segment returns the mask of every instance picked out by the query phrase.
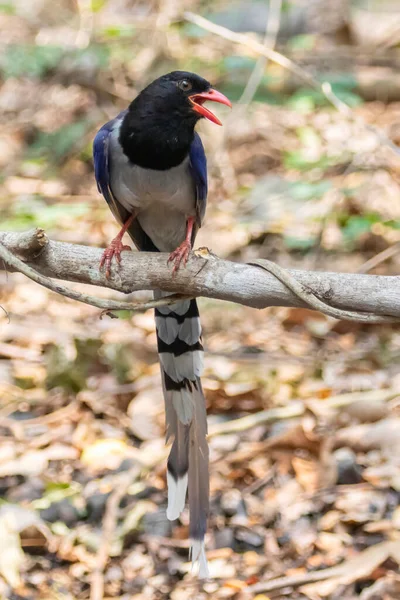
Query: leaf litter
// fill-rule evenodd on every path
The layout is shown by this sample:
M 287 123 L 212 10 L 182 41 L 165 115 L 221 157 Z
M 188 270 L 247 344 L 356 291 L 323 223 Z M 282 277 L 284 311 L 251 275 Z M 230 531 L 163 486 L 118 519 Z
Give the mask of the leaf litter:
M 104 598 L 185 600 L 195 598 L 272 600 L 276 598 L 389 600 L 400 597 L 399 429 L 400 385 L 400 328 L 335 322 L 305 309 L 271 308 L 263 312 L 208 300 L 200 300 L 206 352 L 204 384 L 209 418 L 211 461 L 211 511 L 206 545 L 212 578 L 199 587 L 188 560 L 188 513 L 172 527 L 165 517 L 166 495 L 164 420 L 152 314 L 101 321 L 97 310 L 61 299 L 18 275 L 0 271 L 1 303 L 9 312 L 10 322 L 0 313 L 0 597 L 6 599 L 97 599 L 96 590 L 102 589 Z M 205 226 L 200 233 L 197 244 L 209 246 L 218 254 L 242 261 L 261 256 L 294 268 L 355 271 L 380 250 L 398 242 L 400 217 L 398 165 L 357 126 L 324 106 L 303 112 L 284 104 L 268 105 L 257 101 L 229 132 L 224 168 L 213 153 L 217 133 L 202 129 L 210 160 L 210 202 Z M 124 94 L 145 83 L 145 57 L 154 71 L 146 34 L 138 27 L 128 59 L 123 44 L 114 51 L 111 69 L 93 46 L 72 58 L 67 52 L 40 53 L 37 77 L 6 77 L 0 88 L 5 127 L 0 137 L 1 190 L 0 205 L 7 227 L 19 230 L 42 224 L 53 238 L 102 246 L 115 234 L 115 222 L 96 192 L 89 156 L 95 126 L 125 106 Z M 212 39 L 207 47 L 174 31 L 176 44 L 163 44 L 165 68 L 184 67 L 190 51 L 202 67 L 205 56 L 216 83 L 225 81 L 217 66 L 222 46 Z M 13 40 L 57 39 L 53 11 L 41 12 L 40 3 L 33 2 L 30 26 L 19 11 L 6 17 Z M 368 102 L 356 109 L 357 114 L 384 127 L 396 128 L 400 121 L 399 105 Z M 121 21 L 121 2 L 96 3 L 99 23 L 110 13 Z M 399 271 L 399 253 L 375 268 L 377 274 L 397 275 Z M 70 24 L 70 3 L 63 3 L 65 36 L 77 33 Z M 17 56 L 35 61 L 35 53 L 19 48 Z M 113 106 L 107 91 L 114 80 Z

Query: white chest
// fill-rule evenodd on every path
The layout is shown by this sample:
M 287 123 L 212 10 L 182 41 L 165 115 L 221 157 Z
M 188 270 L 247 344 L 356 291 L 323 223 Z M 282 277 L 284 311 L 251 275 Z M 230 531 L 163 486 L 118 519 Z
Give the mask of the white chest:
M 180 212 L 188 216 L 195 215 L 195 186 L 189 168 L 189 158 L 185 159 L 181 164 L 166 171 L 161 171 L 143 168 L 136 165 L 132 165 L 128 159 L 123 153 L 118 143 L 119 128 L 116 128 L 111 136 L 110 161 L 110 178 L 111 188 L 115 197 L 129 211 L 135 210 L 139 212 L 145 211 L 158 205 L 162 205 L 174 211 Z

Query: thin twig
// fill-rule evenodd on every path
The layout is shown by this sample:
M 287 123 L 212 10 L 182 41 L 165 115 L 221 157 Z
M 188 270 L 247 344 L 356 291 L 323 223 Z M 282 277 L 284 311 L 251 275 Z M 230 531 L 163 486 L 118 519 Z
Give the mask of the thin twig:
M 395 558 L 398 554 L 399 544 L 397 540 L 386 540 L 377 545 L 369 547 L 354 556 L 335 566 L 317 571 L 290 576 L 285 576 L 267 581 L 257 583 L 249 587 L 247 591 L 257 594 L 267 593 L 273 591 L 289 587 L 293 587 L 297 588 L 304 585 L 330 579 L 334 580 L 338 579 L 337 585 L 341 579 L 345 583 L 352 583 L 357 580 L 363 578 L 375 568 L 393 554 Z
M 234 32 L 222 26 L 216 24 L 198 15 L 191 12 L 184 12 L 184 19 L 206 30 L 232 42 L 242 45 L 267 58 L 286 69 L 297 76 L 311 87 L 322 93 L 327 100 L 341 113 L 371 132 L 375 134 L 380 143 L 389 147 L 395 154 L 400 155 L 400 148 L 394 144 L 382 130 L 366 123 L 364 120 L 354 114 L 351 108 L 335 94 L 329 82 L 320 83 L 310 72 L 298 65 L 288 58 L 275 50 L 266 47 L 261 43 L 246 35 Z
M 266 65 L 268 60 L 265 56 L 261 56 L 256 63 L 241 96 L 238 101 L 234 106 L 227 120 L 227 125 L 224 129 L 223 135 L 220 141 L 220 147 L 216 154 L 215 160 L 221 175 L 225 189 L 229 193 L 237 189 L 237 180 L 235 170 L 226 147 L 226 142 L 230 137 L 232 129 L 230 125 L 235 123 L 241 113 L 245 112 L 253 99 L 261 82 Z M 263 42 L 264 46 L 273 49 L 275 45 L 280 23 L 280 15 L 282 0 L 271 0 L 267 17 L 265 36 Z
M 205 18 L 191 12 L 185 12 L 184 16 L 186 20 L 202 28 L 223 38 L 251 49 L 258 54 L 267 58 L 291 72 L 315 89 L 322 92 L 332 105 L 341 113 L 351 116 L 352 114 L 350 107 L 336 96 L 328 83 L 322 84 L 315 79 L 313 75 L 301 67 L 285 56 L 273 49 L 268 47 L 247 35 L 234 32 L 222 26 L 216 24 Z
M 380 264 L 391 258 L 400 252 L 400 242 L 398 242 L 382 251 L 367 261 L 357 269 L 356 273 L 367 273 Z
M 246 109 L 252 101 L 262 80 L 264 70 L 267 64 L 268 60 L 265 56 L 261 56 L 258 60 L 251 74 L 244 90 L 238 102 L 237 106 L 241 109 Z M 266 48 L 274 49 L 275 47 L 280 25 L 280 19 L 282 4 L 282 0 L 270 0 L 269 5 L 266 28 L 263 44 Z M 234 110 L 229 120 L 233 120 L 232 115 L 236 112 Z
M 296 418 L 301 416 L 304 412 L 304 403 L 299 401 L 295 401 L 286 406 L 274 408 L 262 411 L 229 421 L 215 424 L 215 425 L 209 427 L 208 437 L 210 438 L 224 434 L 237 433 L 245 431 L 262 424 L 272 423 L 277 421 Z
M 54 282 L 51 278 L 40 274 L 13 254 L 0 242 L 0 256 L 5 262 L 37 283 L 48 289 L 66 297 L 101 309 L 105 312 L 123 310 L 138 312 L 145 311 L 149 309 L 173 304 L 177 301 L 189 298 L 181 294 L 176 294 L 163 298 L 141 303 L 131 303 L 104 299 L 83 293 Z
M 7 310 L 1 305 L 0 306 L 1 311 L 3 311 L 3 313 L 4 313 L 8 323 L 10 323 L 10 316 Z
M 239 433 L 262 424 L 272 423 L 281 420 L 291 419 L 301 417 L 305 412 L 308 406 L 302 401 L 293 401 L 286 406 L 269 409 L 230 421 L 216 424 L 209 427 L 209 438 L 224 434 Z M 385 402 L 394 398 L 400 394 L 400 389 L 394 387 L 392 388 L 368 391 L 346 393 L 333 396 L 324 401 L 324 407 L 327 411 L 338 409 L 360 401 L 370 401 Z M 309 400 L 308 404 L 312 407 Z
M 218 166 L 225 190 L 229 193 L 237 189 L 237 180 L 235 170 L 226 147 L 226 140 L 230 137 L 231 129 L 230 124 L 234 124 L 239 115 L 246 110 L 252 101 L 262 80 L 264 70 L 268 60 L 265 56 L 261 56 L 256 63 L 241 96 L 238 101 L 234 106 L 227 120 L 226 126 L 220 141 L 220 146 L 216 151 L 215 162 Z M 280 24 L 280 16 L 282 0 L 271 0 L 267 16 L 266 27 L 263 43 L 266 47 L 274 49 Z
M 92 8 L 92 0 L 77 0 L 77 6 L 79 14 L 79 29 L 76 36 L 75 43 L 76 47 L 83 49 L 87 47 L 90 43 L 93 31 L 94 21 L 94 16 Z
M 273 591 L 285 588 L 296 588 L 311 583 L 315 583 L 340 575 L 342 571 L 339 566 L 329 568 L 318 571 L 313 571 L 290 576 L 284 576 L 267 581 L 258 583 L 251 586 L 248 591 L 250 591 L 255 594 L 267 593 Z

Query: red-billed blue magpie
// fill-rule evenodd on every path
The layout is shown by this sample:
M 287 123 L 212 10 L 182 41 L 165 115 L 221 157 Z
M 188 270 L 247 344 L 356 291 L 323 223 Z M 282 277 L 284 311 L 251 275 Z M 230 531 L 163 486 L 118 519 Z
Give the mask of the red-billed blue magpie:
M 209 82 L 199 76 L 188 72 L 176 71 L 156 79 L 135 98 L 128 108 L 102 127 L 96 135 L 93 146 L 95 174 L 99 190 L 103 195 L 122 229 L 103 254 L 101 262 L 108 277 L 113 257 L 121 261 L 121 251 L 129 248 L 122 244 L 122 237 L 127 231 L 139 251 L 170 252 L 169 260 L 174 262 L 173 272 L 178 269 L 182 261 L 185 264 L 205 214 L 207 193 L 207 169 L 205 153 L 200 137 L 194 130 L 199 119 L 204 117 L 216 124 L 221 124 L 217 117 L 203 104 L 206 100 L 232 106 L 224 95 L 212 88 Z M 200 378 L 203 368 L 203 349 L 201 341 L 201 328 L 196 300 L 187 300 L 156 309 L 155 314 L 159 356 L 161 367 L 166 416 L 166 437 L 173 442 L 167 465 L 168 499 L 167 517 L 172 520 L 177 519 L 184 508 L 187 488 L 189 495 L 191 552 L 193 561 L 199 561 L 199 577 L 208 577 L 208 570 L 204 547 L 204 541 L 209 504 L 209 487 L 206 409 Z M 159 292 L 155 296 L 166 295 Z

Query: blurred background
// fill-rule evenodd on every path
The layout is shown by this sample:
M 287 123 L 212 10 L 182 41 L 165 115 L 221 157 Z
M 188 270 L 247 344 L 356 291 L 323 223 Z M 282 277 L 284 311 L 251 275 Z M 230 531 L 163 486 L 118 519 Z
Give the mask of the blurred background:
M 206 356 L 204 381 L 210 424 L 212 506 L 207 544 L 212 579 L 199 591 L 188 564 L 187 513 L 173 529 L 166 519 L 164 416 L 152 312 L 99 319 L 99 310 L 64 299 L 5 269 L 0 271 L 0 305 L 9 312 L 0 316 L 0 597 L 10 599 L 190 598 L 399 599 L 400 479 L 400 327 L 372 326 L 336 321 L 305 309 L 275 308 L 262 311 L 205 299 L 200 300 Z M 199 127 L 208 155 L 210 188 L 206 221 L 196 241 L 224 257 L 240 261 L 267 257 L 285 267 L 397 275 L 400 268 L 400 154 L 385 139 L 400 145 L 400 6 L 397 0 L 332 0 L 266 1 L 0 0 L 0 206 L 2 231 L 43 227 L 52 239 L 104 247 L 117 233 L 117 225 L 95 185 L 90 147 L 97 128 L 124 108 L 147 83 L 172 69 L 197 71 L 234 102 L 232 113 L 220 106 L 221 129 L 203 121 Z M 187 22 L 183 15 L 188 9 L 222 26 L 272 46 L 321 82 L 329 82 L 338 98 L 352 108 L 349 114 L 338 112 L 320 92 L 274 63 L 259 58 L 249 46 L 235 44 Z M 344 576 L 307 585 L 305 574 L 342 563 Z M 300 584 L 264 591 L 250 586 L 281 575 L 300 577 Z M 123 489 L 121 506 L 101 529 L 108 501 L 128 477 L 132 484 Z M 229 432 L 229 421 L 253 413 L 253 426 Z M 350 562 L 359 552 L 367 552 L 361 571 Z M 114 298 L 118 294 L 96 289 L 95 293 Z

